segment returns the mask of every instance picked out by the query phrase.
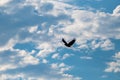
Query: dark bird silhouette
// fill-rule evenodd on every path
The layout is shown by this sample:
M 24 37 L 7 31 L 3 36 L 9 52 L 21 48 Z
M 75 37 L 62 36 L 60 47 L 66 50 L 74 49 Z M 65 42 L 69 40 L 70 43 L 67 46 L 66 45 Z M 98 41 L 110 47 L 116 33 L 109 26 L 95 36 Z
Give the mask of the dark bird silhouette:
M 65 38 L 62 38 L 63 43 L 64 41 L 65 46 L 70 47 L 75 43 L 76 39 L 74 39 L 68 43 L 63 39 Z

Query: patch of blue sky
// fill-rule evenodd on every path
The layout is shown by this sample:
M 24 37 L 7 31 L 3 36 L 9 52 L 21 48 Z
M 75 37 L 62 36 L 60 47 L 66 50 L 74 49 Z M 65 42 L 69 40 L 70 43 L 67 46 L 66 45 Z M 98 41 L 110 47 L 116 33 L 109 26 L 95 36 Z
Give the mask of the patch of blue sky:
M 70 54 L 71 52 L 74 56 L 71 57 L 65 60 L 64 63 L 68 64 L 74 67 L 72 70 L 66 72 L 69 73 L 74 74 L 76 76 L 82 76 L 83 80 L 87 80 L 91 79 L 93 80 L 95 79 L 100 80 L 104 80 L 109 79 L 107 80 L 119 79 L 119 72 L 117 73 L 110 73 L 104 72 L 104 68 L 105 69 L 107 65 L 106 63 L 109 62 L 113 61 L 113 57 L 112 57 L 116 52 L 120 50 L 119 47 L 119 40 L 113 40 L 113 41 L 115 44 L 116 45 L 114 50 L 110 50 L 106 51 L 101 50 L 100 48 L 96 50 L 89 54 L 79 51 L 72 51 L 68 50 L 68 51 L 66 49 L 61 52 L 63 53 L 67 52 Z M 85 59 L 80 59 L 80 56 L 88 56 L 93 58 L 89 60 Z M 106 77 L 101 77 L 104 75 L 106 75 Z
M 30 51 L 35 50 L 35 44 L 34 44 L 31 42 L 27 43 L 18 43 L 13 47 L 14 49 L 27 50 L 28 52 L 32 52 Z
M 104 12 L 111 13 L 112 13 L 115 8 L 120 4 L 120 1 L 118 0 L 71 0 L 70 2 L 68 1 L 69 4 L 75 5 L 79 7 L 85 7 L 85 9 L 87 9 L 91 8 L 95 9 L 96 12 L 98 10 L 99 12 L 99 10 Z

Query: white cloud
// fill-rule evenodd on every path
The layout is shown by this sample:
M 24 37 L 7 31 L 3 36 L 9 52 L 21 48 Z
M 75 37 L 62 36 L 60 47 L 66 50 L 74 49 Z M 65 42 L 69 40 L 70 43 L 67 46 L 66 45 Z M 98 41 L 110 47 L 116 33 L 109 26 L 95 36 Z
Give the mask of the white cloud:
M 31 33 L 32 33 L 36 31 L 37 31 L 38 27 L 39 26 L 34 26 L 32 27 L 31 27 L 27 30 Z
M 73 79 L 76 80 L 82 80 L 82 78 L 78 77 L 73 78 L 73 76 L 69 74 L 63 74 L 64 77 L 67 77 L 62 79 L 63 80 L 69 80 L 67 79 L 71 80 Z
M 114 44 L 108 39 L 101 39 L 100 41 L 96 40 L 93 40 L 91 43 L 92 49 L 94 50 L 98 48 L 101 48 L 103 50 L 110 50 L 114 49 Z
M 11 38 L 4 46 L 0 46 L 0 52 L 8 50 L 13 50 L 13 46 L 19 41 L 13 38 Z
M 59 59 L 60 58 L 59 53 L 56 53 L 52 55 L 52 58 L 55 59 Z
M 43 13 L 47 15 L 51 15 L 55 16 L 56 12 L 58 17 L 62 14 L 69 16 L 69 18 L 65 20 L 59 20 L 57 25 L 50 24 L 54 26 L 52 27 L 50 27 L 46 30 L 44 27 L 43 30 L 39 30 L 37 31 L 37 27 L 33 27 L 29 28 L 29 32 L 33 32 L 36 31 L 38 32 L 36 33 L 40 33 L 44 34 L 40 37 L 50 37 L 50 36 L 55 39 L 60 39 L 61 37 L 65 37 L 70 39 L 70 38 L 74 36 L 76 39 L 77 37 L 76 45 L 77 43 L 79 47 L 77 48 L 83 48 L 82 44 L 83 45 L 86 45 L 87 48 L 87 43 L 83 44 L 82 43 L 82 42 L 93 39 L 97 38 L 99 39 L 104 37 L 108 38 L 108 39 L 112 37 L 112 38 L 116 37 L 119 38 L 119 31 L 109 30 L 112 28 L 110 28 L 108 23 L 112 23 L 110 24 L 113 25 L 117 23 L 113 23 L 119 19 L 117 18 L 111 14 L 106 13 L 102 12 L 99 12 L 95 13 L 90 11 L 84 10 L 79 10 L 75 7 L 68 4 L 62 2 L 58 2 L 53 0 L 49 1 L 50 0 L 42 1 L 44 0 L 40 1 L 36 0 L 35 1 L 31 0 L 31 1 L 26 0 L 25 4 L 28 5 L 34 5 L 34 8 L 36 6 L 42 8 L 39 6 L 46 7 L 48 3 L 49 4 L 51 4 L 47 6 L 52 6 L 53 4 L 53 7 L 49 12 Z M 108 41 L 100 45 L 99 43 L 98 43 L 93 46 L 91 46 L 93 50 L 94 49 L 101 47 L 103 50 L 108 50 L 113 49 L 113 46 L 110 40 L 109 39 L 110 44 L 108 46 Z M 46 53 L 53 52 L 53 50 L 52 49 L 46 50 L 44 49 L 38 53 L 39 56 L 43 54 L 41 53 Z M 38 9 L 39 12 L 44 12 L 40 9 Z M 75 22 L 71 22 L 70 19 L 73 19 L 74 21 Z M 46 34 L 48 30 L 48 35 L 45 35 L 45 32 Z M 46 6 L 42 5 L 44 4 L 46 4 Z M 106 19 L 105 21 L 101 19 Z M 63 25 L 63 27 L 59 27 L 62 25 Z M 118 30 L 120 29 L 116 29 L 114 30 Z M 69 13 L 70 11 L 71 13 L 71 14 Z M 65 9 L 68 8 L 70 9 Z M 57 26 L 56 28 L 54 27 Z M 51 42 L 53 43 L 52 40 Z M 41 42 L 40 44 L 42 45 Z M 40 3 L 41 5 L 39 5 Z M 119 27 L 119 24 L 118 25 Z M 105 26 L 107 27 L 104 27 Z M 62 32 L 64 33 L 61 33 Z M 112 33 L 114 34 L 111 34 Z
M 23 4 L 19 5 L 18 6 L 16 2 L 17 7 L 16 7 L 12 7 L 14 5 L 13 4 L 8 6 L 11 8 L 4 9 L 4 11 L 7 11 L 7 13 L 12 12 L 16 13 L 14 14 L 16 15 L 10 14 L 4 14 L 9 17 L 10 17 L 10 21 L 13 20 L 13 22 L 9 24 L 19 30 L 19 32 L 13 33 L 17 35 L 18 35 L 20 40 L 9 39 L 9 40 L 5 45 L 0 47 L 0 52 L 11 51 L 8 53 L 12 53 L 13 54 L 7 56 L 7 58 L 11 61 L 7 62 L 1 55 L 1 61 L 5 61 L 4 62 L 0 62 L 2 67 L 0 67 L 1 72 L 2 71 L 6 71 L 10 69 L 17 69 L 23 67 L 28 67 L 28 65 L 36 65 L 40 64 L 40 63 L 39 59 L 43 58 L 41 61 L 46 64 L 51 61 L 44 59 L 49 55 L 52 53 L 57 51 L 61 46 L 62 45 L 61 38 L 64 37 L 68 40 L 73 38 L 74 37 L 77 39 L 75 49 L 81 50 L 80 49 L 88 48 L 94 50 L 98 48 L 100 48 L 103 50 L 109 50 L 114 49 L 114 45 L 110 40 L 110 38 L 120 39 L 120 30 L 119 26 L 120 26 L 119 22 L 120 16 L 118 15 L 119 13 L 119 6 L 114 10 L 113 14 L 106 13 L 102 12 L 95 12 L 84 10 L 77 9 L 77 8 L 71 5 L 53 0 L 26 0 Z M 62 75 L 62 78 L 58 80 L 79 80 L 81 79 L 79 78 L 75 78 L 74 75 L 66 74 L 64 73 L 72 68 L 69 66 L 64 63 L 54 63 L 50 65 L 55 73 L 59 72 L 60 75 Z M 34 43 L 30 43 L 35 45 L 35 49 L 39 50 L 38 52 L 36 51 L 29 52 L 26 50 L 14 49 L 15 44 L 20 43 L 25 43 L 28 42 L 32 42 Z M 108 63 L 109 67 L 105 71 L 112 72 L 110 71 L 119 72 L 119 67 L 119 62 L 118 58 L 116 62 L 114 62 Z M 61 56 L 57 54 L 53 54 L 52 58 L 60 58 L 65 60 L 67 58 L 71 56 L 70 54 L 64 54 L 61 58 Z M 2 2 L 0 2 L 0 5 L 7 4 L 8 0 L 4 1 L 2 0 Z M 48 74 L 47 78 L 43 76 L 41 76 L 40 80 L 48 80 Z M 85 57 L 81 57 L 81 59 L 91 59 L 93 58 L 89 57 L 83 56 Z M 19 28 L 23 28 L 23 27 L 28 30 L 28 32 L 23 31 Z M 51 80 L 57 80 L 59 79 L 57 78 L 50 77 Z M 24 15 L 23 16 L 24 12 L 21 11 L 24 11 L 29 12 Z M 34 14 L 33 10 L 35 10 L 37 14 Z M 9 29 L 7 25 L 10 25 L 8 24 L 4 27 Z M 49 6 L 50 8 L 51 9 L 47 10 L 46 10 Z M 31 77 L 31 79 L 35 79 L 37 78 Z M 15 29 L 13 28 L 12 28 L 11 32 Z M 17 8 L 21 6 L 22 8 Z M 89 40 L 91 42 L 88 44 Z M 30 78 L 25 78 L 29 80 Z M 18 12 L 15 11 L 17 10 Z M 29 10 L 31 11 L 26 11 Z M 30 20 L 33 19 L 32 21 Z M 36 20 L 35 22 L 33 21 Z M 36 25 L 38 26 L 33 26 Z
M 52 52 L 52 51 L 50 48 L 49 50 L 43 49 L 45 50 L 41 50 L 37 55 L 39 57 L 48 57 L 46 56 Z
M 57 64 L 59 63 L 55 63 L 51 64 L 52 66 L 52 68 L 50 68 L 50 66 L 49 66 L 46 64 L 47 66 L 45 66 L 42 64 L 40 64 L 42 65 L 38 67 L 41 68 L 41 66 L 43 67 L 44 66 L 45 68 L 46 69 L 43 68 L 42 70 L 40 69 L 38 69 L 37 73 L 38 73 L 36 76 L 36 68 L 33 67 L 32 70 L 26 70 L 27 68 L 31 68 L 27 66 L 21 69 L 22 68 L 14 69 L 15 68 L 11 68 L 12 70 L 12 74 L 11 72 L 9 73 L 10 72 L 5 73 L 5 72 L 1 74 L 0 72 L 0 75 L 1 79 L 5 80 L 10 79 L 14 80 L 15 78 L 15 80 L 17 79 L 21 79 L 25 80 L 23 79 L 31 80 L 32 79 L 39 80 L 43 79 L 44 80 L 48 80 L 48 78 L 51 80 L 57 80 L 55 79 L 59 80 L 57 79 L 62 80 L 67 80 L 65 79 L 75 80 L 80 80 L 80 78 L 79 77 L 75 77 L 72 75 L 68 74 L 64 74 L 64 72 L 70 70 L 71 67 L 63 63 Z M 41 70 L 41 71 L 40 73 L 39 70 Z M 35 72 L 32 71 L 35 70 Z M 11 76 L 15 75 L 14 76 L 14 77 Z M 13 64 L 16 65 L 18 64 Z M 7 66 L 10 67 L 12 66 Z M 49 67 L 49 70 L 48 68 L 48 67 Z M 20 69 L 20 71 L 18 70 Z M 24 70 L 25 68 L 25 72 Z
M 41 61 L 45 64 L 48 63 L 48 60 L 44 59 Z
M 27 76 L 25 74 L 21 73 L 19 74 L 12 75 L 10 74 L 2 74 L 0 75 L 1 79 L 2 80 L 9 80 L 7 79 L 14 80 L 20 80 L 18 79 L 27 80 L 48 80 L 48 78 L 51 80 L 68 80 L 66 79 L 73 80 L 81 80 L 81 78 L 77 77 L 73 77 L 72 75 L 66 74 L 65 74 L 58 78 L 56 78 L 48 77 L 47 74 L 45 78 L 45 76 L 35 77 L 29 76 L 29 78 L 27 78 Z
M 120 6 L 119 4 L 116 8 L 115 10 L 114 8 L 113 15 L 114 15 L 118 16 L 116 15 L 120 16 Z
M 120 52 L 119 52 L 115 54 L 114 58 L 116 59 L 120 59 Z
M 9 69 L 13 69 L 17 68 L 17 66 L 13 64 L 2 64 L 4 65 L 0 65 L 0 71 L 4 71 Z
M 54 52 L 54 48 L 53 48 L 52 44 L 45 42 L 43 43 L 42 43 L 38 46 L 38 50 L 39 48 L 40 50 L 37 55 L 39 57 L 45 57 L 49 54 L 53 52 Z
M 108 63 L 109 67 L 106 69 L 104 70 L 107 72 L 120 72 L 120 61 L 116 61 L 118 62 L 112 62 Z
M 40 63 L 38 58 L 35 57 L 30 54 L 30 52 L 26 52 L 25 50 L 13 49 L 12 51 L 8 51 L 8 53 L 4 52 L 1 53 L 0 56 L 1 61 L 0 62 L 1 66 L 0 64 L 0 71 L 5 71 L 13 69 L 15 69 L 28 66 L 29 65 L 36 65 Z M 1 57 L 5 55 L 6 55 L 5 57 Z M 7 59 L 9 60 L 6 60 Z M 1 62 L 2 61 L 4 62 Z
M 36 51 L 34 50 L 32 50 L 30 54 L 35 54 Z
M 25 65 L 31 64 L 34 65 L 39 64 L 39 59 L 36 58 L 28 54 L 25 56 L 24 56 L 20 62 L 20 64 Z
M 73 75 L 65 73 L 67 71 L 71 70 L 72 66 L 69 66 L 64 63 L 58 63 L 60 64 L 56 63 L 52 63 L 51 65 L 51 69 L 52 68 L 58 71 L 57 72 L 57 73 L 62 75 L 63 77 L 63 78 L 59 80 L 69 80 L 67 79 L 72 80 L 81 80 L 81 78 L 79 77 L 74 77 Z
M 52 57 L 53 59 L 64 60 L 71 56 L 73 56 L 73 54 L 70 54 L 66 53 L 62 56 L 58 53 L 56 53 L 52 55 Z
M 0 74 L 0 76 L 1 80 L 5 80 L 9 79 L 13 80 L 17 80 L 23 77 L 24 77 L 24 75 L 20 73 L 20 74 L 13 75 L 7 74 Z
M 26 66 L 30 64 L 31 65 L 35 65 L 39 64 L 39 59 L 33 56 L 28 52 L 27 52 L 24 50 L 19 50 L 18 55 L 16 57 L 20 58 L 18 57 L 22 58 L 21 59 L 18 64 L 18 65 L 22 66 Z
M 51 63 L 51 68 L 55 69 L 58 68 L 58 64 L 57 63 L 53 63 L 52 65 Z
M 114 73 L 120 72 L 120 52 L 119 52 L 115 54 L 116 55 L 112 57 L 116 60 L 115 61 L 109 62 L 107 64 L 108 66 L 105 70 L 105 72 L 116 72 Z
M 52 63 L 54 64 L 51 64 L 51 68 L 58 70 L 58 73 L 63 74 L 64 74 L 65 71 L 69 71 L 72 67 L 67 65 L 64 63 L 59 63 L 61 64 L 56 63 Z
M 102 45 L 101 43 L 101 48 L 104 50 L 110 50 L 114 49 L 114 45 L 108 38 L 107 41 L 106 39 Z
M 67 53 L 65 54 L 64 54 L 62 58 L 63 60 L 69 58 L 67 57 L 73 56 L 73 54 L 69 54 Z
M 0 0 L 0 6 L 3 6 L 10 2 L 12 0 Z
M 41 72 L 40 73 L 38 69 L 37 75 L 35 74 L 36 72 L 36 67 L 35 69 L 35 73 L 34 71 L 33 73 L 34 68 L 32 68 L 33 70 L 25 70 L 28 68 L 26 67 L 24 72 L 24 67 L 22 71 L 20 68 L 21 71 L 19 72 L 18 73 L 19 69 L 18 70 L 17 72 L 17 69 L 15 69 L 15 73 L 14 74 L 14 69 L 12 70 L 13 72 L 11 73 L 7 72 L 9 73 L 3 73 L 5 74 L 1 73 L 3 74 L 0 73 L 0 76 L 2 80 L 12 79 L 12 80 L 16 79 L 14 80 L 18 79 L 29 80 L 33 79 L 38 80 L 49 80 L 47 79 L 54 80 L 59 80 L 57 79 L 62 80 L 68 80 L 66 79 L 73 80 L 78 80 L 82 79 L 78 77 L 73 77 L 75 76 L 69 74 L 65 74 L 62 72 L 69 70 L 70 70 L 70 66 L 67 65 L 63 63 L 57 64 L 59 63 L 55 63 L 51 64 L 52 66 L 52 68 L 48 68 L 50 69 L 47 68 L 47 66 L 45 66 L 41 64 L 41 65 L 45 67 L 46 68 L 41 70 L 40 68 Z M 47 69 L 49 70 L 49 72 L 45 72 L 47 71 Z M 14 76 L 14 77 L 11 76 L 15 75 Z M 39 68 L 41 67 L 40 65 Z M 47 65 L 46 63 L 45 65 Z M 49 65 L 48 67 L 50 67 Z M 27 71 L 29 72 L 26 72 Z

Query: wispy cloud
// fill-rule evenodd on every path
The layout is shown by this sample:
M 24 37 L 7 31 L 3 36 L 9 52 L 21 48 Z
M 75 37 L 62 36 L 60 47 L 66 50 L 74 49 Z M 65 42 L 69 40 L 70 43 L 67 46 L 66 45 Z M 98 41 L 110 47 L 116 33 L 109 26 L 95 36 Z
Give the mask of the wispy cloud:
M 80 59 L 91 60 L 92 58 L 93 57 L 87 56 L 81 56 Z

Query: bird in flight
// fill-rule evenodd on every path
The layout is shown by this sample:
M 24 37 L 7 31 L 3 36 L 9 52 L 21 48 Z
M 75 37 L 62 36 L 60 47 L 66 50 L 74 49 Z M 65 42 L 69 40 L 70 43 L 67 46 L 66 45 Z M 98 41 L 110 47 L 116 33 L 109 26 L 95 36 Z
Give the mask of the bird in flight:
M 65 46 L 70 47 L 75 43 L 76 39 L 74 39 L 71 41 L 67 43 L 64 39 L 63 37 L 62 40 Z

